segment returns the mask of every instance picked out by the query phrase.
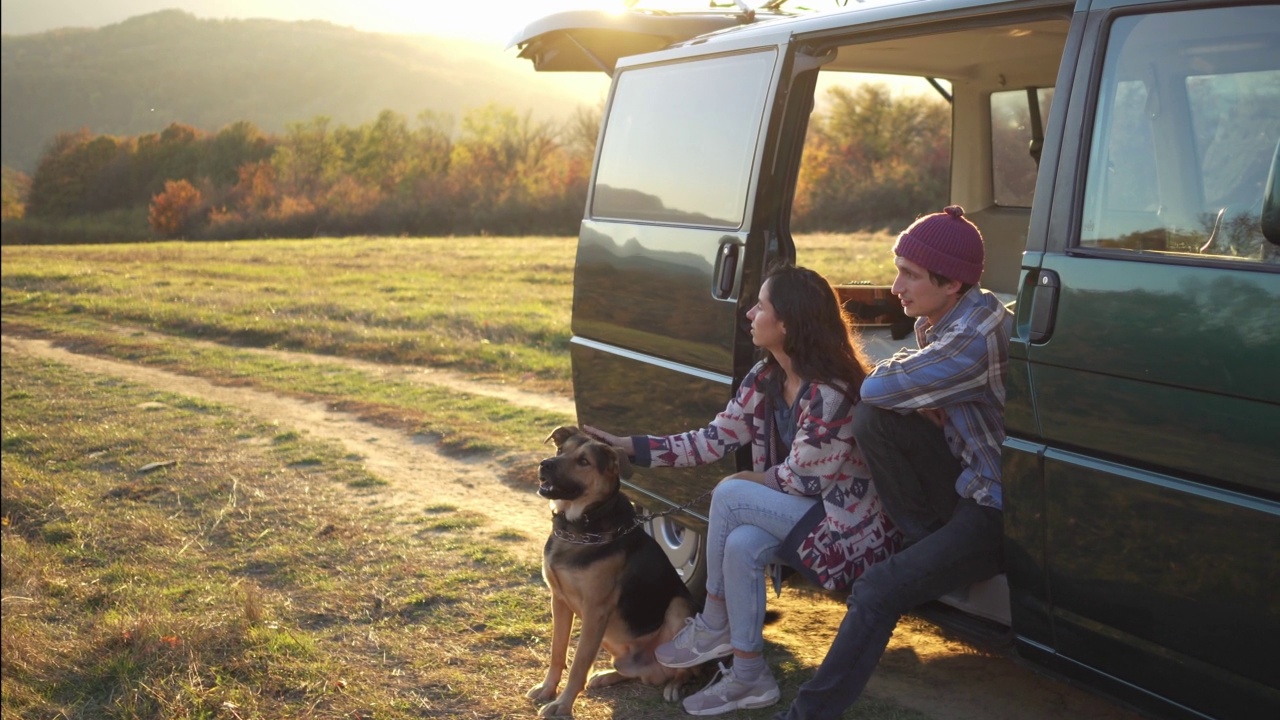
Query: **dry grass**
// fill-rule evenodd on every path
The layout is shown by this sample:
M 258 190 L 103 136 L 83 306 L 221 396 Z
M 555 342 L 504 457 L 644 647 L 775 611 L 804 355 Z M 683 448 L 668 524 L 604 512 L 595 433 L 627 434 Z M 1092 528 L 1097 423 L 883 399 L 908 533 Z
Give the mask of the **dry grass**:
M 357 459 L 226 411 L 6 355 L 3 368 L 3 654 L 5 718 L 516 717 L 528 708 L 505 706 L 524 689 L 512 686 L 536 673 L 528 646 L 538 644 L 547 615 L 537 567 L 514 561 L 493 529 L 449 507 L 435 507 L 415 521 L 354 508 L 352 493 L 376 492 Z M 487 709 L 476 698 L 496 698 Z M 145 470 L 158 459 L 171 464 Z
M 238 384 L 333 404 L 378 422 L 439 438 L 448 449 L 498 451 L 507 446 L 530 447 L 541 440 L 537 433 L 568 418 L 517 408 L 505 403 L 377 378 L 361 371 L 306 362 L 288 362 L 239 350 L 244 347 L 285 349 L 399 365 L 455 369 L 480 380 L 566 397 L 572 395 L 568 351 L 574 238 L 358 238 L 220 243 L 168 243 L 84 246 L 17 246 L 0 248 L 3 258 L 3 319 L 5 331 L 47 337 L 76 350 L 156 366 L 226 384 Z M 824 235 L 798 237 L 800 259 L 834 278 L 857 277 L 882 281 L 892 271 L 886 235 Z M 508 437 L 494 442 L 494 427 L 512 428 Z
M 509 553 L 511 533 L 474 514 L 445 505 L 404 516 L 350 501 L 379 491 L 383 483 L 338 449 L 212 405 L 91 376 L 5 353 L 2 378 L 3 692 L 0 716 L 15 718 L 525 718 L 533 713 L 523 694 L 544 672 L 549 611 L 538 567 Z M 389 381 L 358 370 L 287 362 L 242 351 L 235 345 L 274 346 L 399 363 L 442 364 L 537 389 L 568 392 L 567 318 L 572 242 L 561 238 L 461 241 L 393 239 L 186 245 L 3 248 L 4 328 L 49 336 L 93 352 L 304 398 L 321 399 L 386 424 L 441 438 L 447 447 L 498 453 L 536 446 L 561 417 L 478 398 Z M 649 688 L 625 686 L 579 701 L 578 718 L 671 718 L 678 713 Z M 812 663 L 771 645 L 786 695 L 807 676 Z M 868 698 L 846 716 L 882 720 L 922 716 Z M 843 240 L 814 244 L 813 258 L 840 254 Z M 772 709 L 738 714 L 746 718 L 771 717 Z M 121 333 L 121 323 L 151 331 Z M 190 343 L 192 337 L 222 341 L 214 345 Z
M 232 410 L 115 381 L 99 379 L 13 353 L 3 354 L 3 638 L 4 718 L 526 718 L 534 711 L 523 695 L 545 670 L 550 617 L 538 565 L 517 560 L 509 544 L 529 541 L 479 514 L 441 503 L 403 514 L 376 510 L 358 498 L 382 491 L 354 457 L 290 430 L 249 420 Z M 672 718 L 677 712 L 650 687 L 624 686 L 579 699 L 578 718 Z M 814 659 L 772 642 L 768 650 L 788 695 L 810 673 Z M 919 714 L 868 698 L 846 717 L 919 720 Z M 768 709 L 739 714 L 747 719 L 771 717 Z M 830 618 L 812 618 L 830 631 Z

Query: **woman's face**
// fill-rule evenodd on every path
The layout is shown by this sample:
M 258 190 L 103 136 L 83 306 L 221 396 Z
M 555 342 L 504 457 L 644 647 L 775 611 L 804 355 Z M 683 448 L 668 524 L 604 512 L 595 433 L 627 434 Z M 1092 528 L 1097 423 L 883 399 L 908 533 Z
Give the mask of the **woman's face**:
M 771 281 L 766 279 L 760 290 L 758 302 L 746 314 L 751 323 L 751 332 L 754 345 L 760 348 L 770 351 L 776 355 L 781 353 L 785 334 L 785 328 L 782 322 L 777 316 L 775 309 L 770 299 Z

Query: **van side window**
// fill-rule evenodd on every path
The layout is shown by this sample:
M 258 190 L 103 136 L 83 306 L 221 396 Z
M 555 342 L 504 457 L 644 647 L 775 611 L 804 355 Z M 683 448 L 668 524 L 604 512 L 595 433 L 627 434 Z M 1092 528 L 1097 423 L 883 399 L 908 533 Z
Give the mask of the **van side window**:
M 599 218 L 738 229 L 743 223 L 745 200 L 775 59 L 777 52 L 765 51 L 683 63 L 642 67 L 620 73 L 604 133 L 589 215 Z
M 1027 90 L 992 92 L 990 100 L 993 200 L 997 206 L 1030 208 L 1034 194 L 1038 162 L 1032 151 L 1032 143 L 1036 140 Z M 1037 88 L 1036 93 L 1042 134 L 1053 97 L 1053 88 Z
M 1280 135 L 1280 8 L 1274 6 L 1226 7 L 1118 18 L 1111 27 L 1091 145 L 1080 238 L 1080 246 L 1152 252 L 1246 262 L 1280 264 L 1278 249 L 1263 238 L 1259 225 L 1263 188 Z

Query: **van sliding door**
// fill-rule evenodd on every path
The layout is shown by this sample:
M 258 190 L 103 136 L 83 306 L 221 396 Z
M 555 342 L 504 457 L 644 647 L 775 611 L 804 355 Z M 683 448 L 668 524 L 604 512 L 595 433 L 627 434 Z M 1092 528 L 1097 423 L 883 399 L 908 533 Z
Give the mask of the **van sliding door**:
M 751 220 L 784 45 L 755 45 L 713 55 L 691 56 L 687 49 L 622 59 L 617 69 L 598 148 L 596 166 L 576 257 L 571 355 L 579 421 L 620 433 L 668 434 L 703 427 L 724 407 L 753 358 L 751 343 L 739 321 L 755 299 L 764 241 Z M 736 468 L 732 459 L 709 468 L 638 473 L 629 483 L 656 510 L 697 497 Z M 706 501 L 693 510 L 705 515 Z

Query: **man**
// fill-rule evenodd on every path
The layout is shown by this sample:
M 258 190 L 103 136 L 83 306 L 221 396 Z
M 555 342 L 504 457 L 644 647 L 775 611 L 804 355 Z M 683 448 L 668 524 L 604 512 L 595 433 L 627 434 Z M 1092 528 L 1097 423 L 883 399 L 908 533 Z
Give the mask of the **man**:
M 1001 572 L 1003 564 L 1002 488 L 1000 480 L 1000 446 L 1003 440 L 1004 381 L 1011 316 L 994 295 L 978 287 L 984 258 L 982 234 L 957 205 L 918 219 L 898 237 L 894 250 L 898 273 L 892 288 L 908 316 L 914 317 L 918 350 L 903 350 L 876 366 L 864 382 L 854 416 L 854 436 L 865 457 L 887 513 L 905 535 L 907 547 L 869 569 L 852 585 L 847 611 L 832 645 L 814 676 L 801 687 L 789 710 L 776 716 L 774 720 L 834 720 L 857 700 L 875 668 L 901 615 L 915 606 Z

